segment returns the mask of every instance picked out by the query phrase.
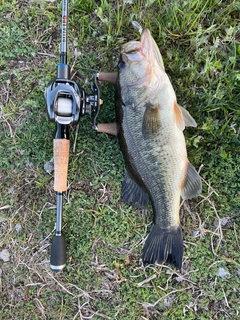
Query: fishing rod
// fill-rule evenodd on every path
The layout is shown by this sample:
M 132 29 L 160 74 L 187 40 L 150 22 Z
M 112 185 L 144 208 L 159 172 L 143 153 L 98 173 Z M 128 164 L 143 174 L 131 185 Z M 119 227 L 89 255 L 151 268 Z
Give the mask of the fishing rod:
M 93 76 L 93 83 L 91 88 L 92 92 L 90 95 L 86 94 L 85 90 L 78 86 L 77 83 L 70 79 L 70 68 L 67 62 L 67 46 L 68 24 L 68 0 L 63 0 L 62 3 L 61 41 L 60 63 L 57 66 L 57 74 L 56 79 L 49 83 L 45 90 L 45 98 L 49 120 L 56 123 L 56 134 L 53 142 L 54 164 L 54 189 L 56 193 L 56 232 L 52 239 L 50 263 L 52 271 L 60 271 L 66 266 L 66 248 L 65 239 L 62 230 L 63 204 L 63 194 L 67 189 L 67 178 L 70 146 L 69 125 L 78 123 L 81 116 L 88 114 L 94 117 L 93 124 L 93 129 L 97 130 L 97 125 L 96 121 L 100 108 L 100 91 L 97 82 L 99 73 Z

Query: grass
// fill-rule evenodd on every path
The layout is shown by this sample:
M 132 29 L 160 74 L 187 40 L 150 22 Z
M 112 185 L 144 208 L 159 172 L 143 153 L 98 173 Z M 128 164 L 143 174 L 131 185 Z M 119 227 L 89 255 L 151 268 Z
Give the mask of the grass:
M 151 209 L 137 210 L 122 203 L 120 199 L 121 183 L 124 172 L 124 164 L 117 140 L 109 136 L 92 132 L 91 119 L 87 116 L 81 119 L 75 154 L 72 150 L 75 137 L 75 128 L 71 127 L 71 149 L 68 178 L 69 188 L 64 199 L 64 232 L 67 243 L 67 266 L 63 273 L 56 274 L 51 272 L 49 266 L 50 245 L 55 223 L 55 195 L 53 189 L 53 176 L 44 171 L 44 164 L 52 159 L 52 142 L 55 132 L 55 125 L 48 122 L 43 92 L 48 82 L 55 77 L 60 38 L 61 4 L 50 1 L 6 1 L 1 1 L 0 34 L 0 174 L 1 183 L 0 204 L 0 254 L 5 248 L 10 254 L 9 262 L 0 258 L 0 311 L 2 319 L 211 319 L 238 319 L 240 312 L 239 296 L 240 280 L 239 276 L 240 178 L 239 138 L 240 130 L 240 84 L 240 55 L 239 2 L 211 0 L 205 1 L 141 1 L 70 1 L 69 14 L 69 62 L 73 78 L 87 90 L 93 73 L 99 70 L 111 71 L 116 68 L 121 44 L 138 36 L 130 22 L 136 20 L 150 29 L 160 48 L 166 68 L 175 89 L 179 103 L 188 109 L 198 124 L 198 129 L 187 129 L 185 133 L 190 161 L 199 169 L 203 180 L 203 194 L 198 198 L 182 204 L 181 213 L 185 245 L 183 269 L 181 273 L 167 266 L 152 266 L 144 269 L 140 262 L 143 242 L 148 232 L 152 219 Z M 114 103 L 114 87 L 101 83 L 101 97 L 104 101 L 98 122 L 110 122 L 115 120 Z M 224 268 L 226 275 L 219 276 L 219 268 Z

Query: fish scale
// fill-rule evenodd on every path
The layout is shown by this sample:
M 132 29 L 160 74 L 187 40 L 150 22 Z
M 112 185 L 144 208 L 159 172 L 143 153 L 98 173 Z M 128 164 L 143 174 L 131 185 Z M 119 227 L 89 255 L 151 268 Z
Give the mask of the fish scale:
M 172 202 L 176 197 L 175 192 L 173 189 L 173 180 L 176 186 L 178 183 L 175 178 L 175 172 L 168 176 L 168 183 L 162 183 L 165 179 L 163 174 L 173 170 L 174 166 L 170 165 L 166 160 L 170 158 L 176 158 L 176 156 L 161 152 L 162 147 L 158 147 L 161 140 L 161 146 L 164 142 L 164 140 L 169 140 L 169 135 L 162 135 L 154 139 L 144 139 L 142 135 L 141 122 L 137 117 L 142 118 L 142 114 L 136 112 L 131 108 L 124 108 L 127 109 L 123 116 L 123 123 L 127 123 L 127 127 L 123 125 L 123 129 L 129 142 L 129 154 L 132 159 L 131 165 L 136 168 L 136 170 L 139 176 L 139 180 L 144 179 L 143 182 L 144 186 L 150 194 L 153 206 L 155 212 L 160 211 L 164 213 L 161 217 L 156 216 L 155 221 L 162 225 L 164 228 L 174 226 L 179 223 L 178 219 L 174 221 L 173 217 L 169 213 L 174 209 L 176 212 L 176 204 Z M 149 150 L 154 150 L 150 154 Z M 169 164 L 169 167 L 165 166 Z M 127 129 L 129 133 L 126 132 Z M 159 153 L 159 155 L 154 155 Z

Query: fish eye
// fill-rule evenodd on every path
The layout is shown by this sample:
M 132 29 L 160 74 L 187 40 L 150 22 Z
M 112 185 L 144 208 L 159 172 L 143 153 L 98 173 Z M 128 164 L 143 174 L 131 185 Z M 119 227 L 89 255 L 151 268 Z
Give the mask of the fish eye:
M 118 63 L 118 69 L 123 69 L 125 66 L 125 62 L 121 61 Z

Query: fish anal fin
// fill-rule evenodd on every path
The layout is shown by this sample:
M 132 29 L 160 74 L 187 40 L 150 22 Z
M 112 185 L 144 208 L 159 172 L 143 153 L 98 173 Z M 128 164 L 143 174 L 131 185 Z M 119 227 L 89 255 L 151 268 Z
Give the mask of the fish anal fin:
M 182 266 L 183 250 L 183 239 L 182 235 L 181 226 L 172 227 L 168 229 L 164 229 L 155 223 L 152 227 L 144 246 L 142 260 L 144 265 L 158 263 L 160 264 L 165 262 L 173 266 L 177 269 L 180 270 Z
M 144 113 L 142 130 L 144 136 L 155 136 L 159 131 L 161 126 L 160 115 L 160 106 L 158 105 L 154 105 L 148 104 L 145 109 L 145 113 Z
M 149 201 L 149 197 L 147 193 L 132 179 L 126 171 L 125 173 L 125 177 L 122 184 L 122 191 L 121 193 L 122 201 L 130 205 L 132 205 L 138 208 L 146 207 L 147 206 Z
M 184 108 L 177 104 L 177 102 L 175 102 L 174 105 L 174 115 L 176 123 L 179 129 L 182 131 L 185 129 L 185 126 L 197 127 L 197 125 L 195 121 L 188 111 Z
M 202 192 L 202 183 L 201 178 L 194 167 L 189 161 L 187 164 L 186 176 L 183 182 L 182 188 L 181 195 L 184 200 L 186 199 L 190 199 L 198 195 Z

